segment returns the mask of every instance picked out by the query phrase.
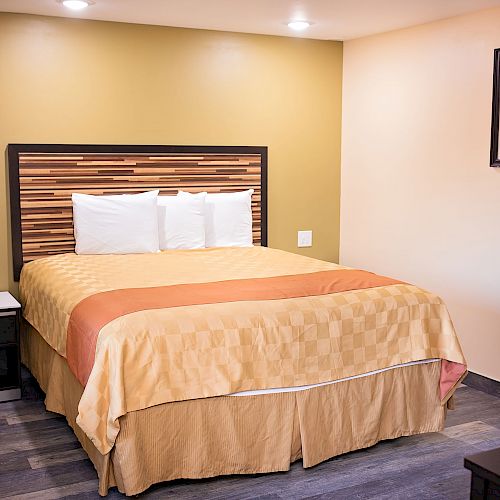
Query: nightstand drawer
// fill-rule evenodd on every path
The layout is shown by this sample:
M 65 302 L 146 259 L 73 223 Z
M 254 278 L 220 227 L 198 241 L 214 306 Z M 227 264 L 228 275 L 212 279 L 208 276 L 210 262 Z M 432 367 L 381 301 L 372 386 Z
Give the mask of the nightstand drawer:
M 18 387 L 20 386 L 19 371 L 18 348 L 14 345 L 0 347 L 0 389 L 5 389 Z
M 8 312 L 0 312 L 0 344 L 13 343 L 17 342 L 16 327 L 16 311 Z

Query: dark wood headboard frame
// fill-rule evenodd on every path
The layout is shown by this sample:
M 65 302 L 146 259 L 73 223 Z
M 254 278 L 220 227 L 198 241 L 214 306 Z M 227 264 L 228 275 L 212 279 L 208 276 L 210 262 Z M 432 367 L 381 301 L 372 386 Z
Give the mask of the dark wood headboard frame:
M 243 176 L 240 180 L 237 176 L 245 171 L 238 166 L 224 165 L 223 159 L 216 157 L 222 155 L 235 157 L 260 156 L 260 197 L 254 195 L 258 201 L 256 211 L 260 210 L 258 219 L 254 219 L 254 232 L 256 228 L 260 236 L 258 242 L 263 246 L 267 246 L 268 227 L 267 222 L 268 207 L 267 202 L 267 147 L 249 146 L 209 146 L 137 145 L 99 145 L 77 144 L 9 144 L 6 151 L 9 171 L 11 226 L 14 280 L 18 281 L 23 264 L 33 259 L 26 256 L 23 247 L 23 240 L 20 181 L 20 156 L 24 154 L 84 155 L 145 156 L 206 156 L 199 164 L 194 163 L 190 171 L 183 176 L 192 183 L 194 178 L 197 191 L 204 190 L 203 174 L 198 178 L 192 169 L 211 168 L 211 174 L 217 176 L 217 186 L 207 184 L 208 191 L 233 191 L 249 188 Z M 188 190 L 193 184 L 182 185 L 182 178 L 177 170 L 173 176 L 172 172 L 162 172 L 161 179 L 167 183 L 169 175 L 176 181 L 175 190 L 179 187 Z M 123 192 L 136 192 L 152 189 L 148 186 L 142 189 L 104 188 L 103 194 L 113 194 Z M 63 183 L 59 189 L 65 189 L 74 192 L 92 192 L 88 184 L 79 188 L 72 180 L 72 186 L 65 188 Z M 173 194 L 174 188 L 165 188 L 163 194 Z M 54 251 L 51 254 L 66 253 L 72 250 Z M 231 188 L 231 183 L 237 180 L 238 188 Z M 220 183 L 227 182 L 227 189 Z M 127 172 L 128 178 L 135 173 Z M 255 204 L 253 201 L 253 211 L 255 216 Z M 101 174 L 110 176 L 110 172 Z M 107 168 L 100 167 L 101 171 Z

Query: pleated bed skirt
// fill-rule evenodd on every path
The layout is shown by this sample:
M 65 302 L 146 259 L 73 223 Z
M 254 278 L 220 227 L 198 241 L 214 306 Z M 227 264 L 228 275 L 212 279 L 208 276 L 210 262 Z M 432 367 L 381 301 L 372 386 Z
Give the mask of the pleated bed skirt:
M 129 413 L 120 418 L 120 429 L 114 448 L 106 455 L 101 454 L 76 423 L 77 409 L 83 388 L 70 371 L 64 358 L 54 351 L 32 327 L 24 328 L 22 339 L 22 360 L 35 377 L 45 393 L 47 410 L 64 415 L 95 467 L 99 478 L 99 494 L 106 495 L 110 486 L 116 486 L 123 494 L 136 495 L 155 483 L 182 478 L 205 478 L 222 475 L 286 471 L 295 460 L 302 459 L 304 467 L 310 467 L 330 458 L 350 451 L 368 447 L 384 439 L 443 430 L 446 410 L 438 396 L 440 361 L 400 367 L 363 377 L 299 391 L 235 397 L 225 396 L 164 404 Z

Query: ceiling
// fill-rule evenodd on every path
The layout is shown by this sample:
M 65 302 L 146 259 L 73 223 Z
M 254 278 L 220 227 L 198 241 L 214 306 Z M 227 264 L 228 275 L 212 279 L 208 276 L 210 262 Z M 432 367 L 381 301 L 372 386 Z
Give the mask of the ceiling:
M 95 0 L 95 4 L 82 11 L 73 12 L 53 0 L 0 0 L 0 11 L 36 14 L 157 25 L 289 36 L 299 36 L 318 39 L 346 40 L 428 22 L 500 5 L 500 0 Z M 292 19 L 305 19 L 314 23 L 306 31 L 298 33 L 291 31 L 285 24 Z

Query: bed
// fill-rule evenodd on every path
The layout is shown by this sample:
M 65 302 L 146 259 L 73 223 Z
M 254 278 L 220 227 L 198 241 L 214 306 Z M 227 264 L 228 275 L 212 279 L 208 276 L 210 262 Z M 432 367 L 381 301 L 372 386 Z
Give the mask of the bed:
M 13 244 L 15 272 L 21 276 L 20 291 L 25 321 L 22 339 L 22 359 L 45 391 L 47 409 L 64 415 L 97 469 L 101 496 L 113 485 L 128 496 L 140 493 L 154 483 L 180 478 L 203 478 L 226 474 L 284 471 L 299 458 L 307 468 L 336 455 L 372 445 L 381 440 L 443 429 L 448 401 L 466 372 L 465 361 L 445 305 L 436 295 L 401 281 L 265 247 L 267 242 L 267 149 L 261 148 L 144 146 L 10 145 L 9 150 Z M 129 255 L 75 255 L 72 231 L 71 192 L 98 194 L 138 192 L 157 187 L 166 195 L 181 189 L 218 192 L 254 188 L 252 203 L 254 246 L 246 248 L 216 248 Z

